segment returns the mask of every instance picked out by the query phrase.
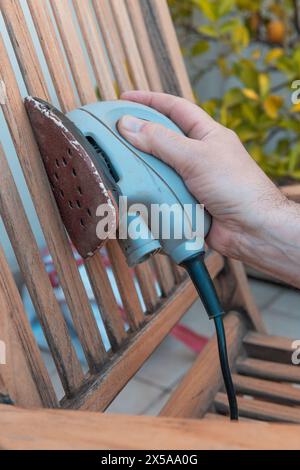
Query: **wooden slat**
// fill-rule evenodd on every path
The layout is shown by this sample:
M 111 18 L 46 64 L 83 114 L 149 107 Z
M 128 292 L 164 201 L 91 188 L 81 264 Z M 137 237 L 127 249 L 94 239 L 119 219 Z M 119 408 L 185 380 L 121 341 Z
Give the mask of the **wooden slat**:
M 241 416 L 252 418 L 259 420 L 268 421 L 288 423 L 300 423 L 300 409 L 298 408 L 276 404 L 260 400 L 248 399 L 249 398 L 238 397 L 238 402 L 239 412 Z M 228 413 L 228 403 L 226 394 L 219 392 L 215 399 L 215 405 L 217 410 L 222 413 Z
M 187 418 L 192 417 L 203 417 L 210 407 L 213 402 L 215 395 L 220 388 L 223 380 L 220 366 L 216 335 L 208 342 L 208 343 L 188 372 L 173 393 L 167 403 L 163 408 L 160 414 L 162 416 Z M 232 365 L 239 351 L 246 328 L 241 316 L 235 312 L 231 312 L 224 318 L 224 324 L 226 332 L 228 355 L 230 363 Z
M 60 35 L 72 73 L 73 77 L 80 100 L 84 104 L 94 102 L 97 100 L 96 91 L 93 86 L 88 70 L 87 65 L 77 31 L 73 22 L 72 11 L 68 0 L 50 0 L 50 1 Z
M 281 186 L 280 188 L 283 193 L 290 199 L 298 203 L 300 203 L 300 184 L 294 184 L 296 185 Z
M 1 247 L 0 248 L 0 303 L 1 307 L 0 322 L 0 339 L 5 343 L 6 363 L 1 365 L 1 375 L 6 386 L 7 391 L 12 400 L 21 406 L 28 407 L 34 407 L 41 406 L 54 407 L 58 406 L 54 390 L 43 362 L 31 329 L 17 288 Z
M 56 299 L 43 263 L 40 256 L 38 247 L 28 221 L 17 189 L 0 143 L 0 214 L 4 223 L 29 292 L 38 317 L 41 324 L 60 377 L 66 394 L 71 395 L 80 384 L 83 378 L 82 370 L 71 341 L 67 327 Z
M 145 26 L 144 20 L 141 8 L 140 2 L 135 0 L 128 0 L 126 1 L 128 13 L 130 17 L 135 36 L 135 39 L 139 49 L 140 54 L 150 87 L 152 91 L 162 91 L 162 85 L 154 53 L 153 52 L 147 30 Z
M 286 405 L 300 405 L 300 389 L 296 388 L 289 384 L 282 384 L 272 381 L 265 380 L 233 374 L 233 380 L 236 390 L 240 394 L 244 394 L 272 401 Z
M 106 245 L 107 251 L 111 262 L 112 268 L 118 287 L 119 291 L 126 314 L 129 325 L 132 331 L 136 330 L 143 324 L 145 320 L 132 276 L 128 269 L 125 258 L 119 246 L 116 242 L 112 241 Z
M 277 381 L 283 381 L 295 383 L 300 383 L 300 370 L 299 366 L 284 364 L 268 361 L 250 358 L 238 358 L 236 365 L 237 371 L 242 374 L 245 374 L 250 376 L 272 380 Z
M 63 226 L 55 204 L 47 177 L 32 131 L 14 73 L 2 40 L 0 40 L 0 79 L 4 83 L 6 94 L 3 98 L 2 105 L 3 112 L 10 130 L 21 165 L 50 251 L 52 255 L 66 299 L 71 312 L 76 330 L 91 369 L 98 367 L 105 360 L 105 352 L 87 296 L 83 285 Z M 30 93 L 31 62 L 22 66 L 28 70 L 24 78 Z
M 181 96 L 193 101 L 194 97 L 180 50 L 178 42 L 167 4 L 165 0 L 140 0 L 143 15 L 158 66 L 161 79 L 163 86 L 165 92 Z
M 231 423 L 227 420 L 188 420 L 138 416 L 115 415 L 85 412 L 58 410 L 25 410 L 3 405 L 0 408 L 0 449 L 25 450 L 75 449 L 114 450 L 134 449 L 181 450 L 197 449 L 226 450 L 267 449 L 272 450 L 299 449 L 299 426 L 268 423 L 255 423 L 247 422 Z
M 115 357 L 102 375 L 92 380 L 87 377 L 88 388 L 71 400 L 65 399 L 62 402 L 62 406 L 66 408 L 77 408 L 93 410 L 104 410 L 111 402 L 128 381 L 138 370 L 179 320 L 198 297 L 196 291 L 190 281 L 186 281 L 166 300 L 154 315 L 148 317 L 148 321 L 144 328 L 131 338 L 126 348 L 119 357 Z
M 64 111 L 76 108 L 78 105 L 78 101 L 74 94 L 74 90 L 71 79 L 67 71 L 64 60 L 47 5 L 46 0 L 28 0 L 28 4 L 30 11 L 46 60 L 56 91 L 60 104 L 63 110 Z M 19 27 L 16 22 L 14 25 L 14 31 L 17 31 Z M 28 77 L 31 78 L 33 70 Z M 35 92 L 31 94 L 35 97 Z M 26 78 L 26 73 L 23 77 Z M 40 95 L 42 98 L 44 95 Z
M 110 2 L 113 13 L 124 48 L 130 72 L 134 82 L 134 87 L 141 89 L 149 89 L 149 85 L 139 53 L 130 21 L 126 8 L 124 0 L 110 0 Z
M 112 14 L 109 0 L 93 0 L 94 9 L 98 20 L 100 29 L 108 52 L 117 83 L 117 90 L 122 92 L 133 88 L 133 86 L 126 65 L 126 60 L 124 50 L 120 40 L 119 34 L 115 23 Z
M 162 254 L 158 254 L 153 257 L 153 264 L 158 281 L 162 291 L 163 295 L 167 297 L 174 289 L 175 285 L 175 277 L 170 262 L 166 256 Z
M 85 2 L 84 9 L 82 6 L 82 0 L 73 0 L 73 2 L 77 17 L 89 56 L 99 88 L 99 91 L 102 99 L 109 100 L 117 99 L 116 91 L 113 85 L 113 78 L 110 69 L 110 65 L 108 62 L 106 52 L 104 48 L 103 43 L 98 32 L 94 13 L 89 2 Z
M 228 259 L 228 263 L 236 282 L 236 299 L 233 299 L 233 303 L 237 302 L 239 306 L 243 306 L 246 310 L 256 330 L 260 333 L 266 333 L 266 328 L 263 321 L 261 314 L 258 309 L 251 291 L 243 264 L 239 261 L 231 259 Z
M 107 276 L 106 270 L 101 262 L 99 262 L 99 257 L 92 259 L 88 259 L 85 264 L 86 269 L 88 274 L 97 303 L 100 309 L 101 315 L 105 325 L 107 334 L 111 344 L 112 350 L 117 350 L 127 336 L 124 327 L 124 323 L 121 317 L 120 310 L 116 300 L 110 283 Z
M 266 335 L 262 335 L 256 332 L 252 332 L 247 334 L 244 339 L 244 345 L 247 352 L 251 357 L 268 361 L 273 361 L 286 364 L 291 365 L 292 361 L 292 355 L 294 351 L 292 347 L 293 340 L 285 337 Z
M 154 278 L 154 273 L 151 268 L 151 264 L 148 262 L 141 265 L 137 265 L 135 269 L 135 273 L 137 277 L 143 298 L 146 308 L 147 313 L 153 313 L 161 301 L 158 295 L 154 282 L 155 276 Z

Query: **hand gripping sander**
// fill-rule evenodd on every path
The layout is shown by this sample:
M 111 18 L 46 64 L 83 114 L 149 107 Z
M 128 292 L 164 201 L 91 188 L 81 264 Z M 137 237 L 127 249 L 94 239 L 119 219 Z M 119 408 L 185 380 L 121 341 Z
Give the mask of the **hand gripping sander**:
M 237 419 L 237 405 L 228 362 L 222 317 L 223 313 L 214 287 L 204 263 L 205 238 L 211 226 L 211 216 L 202 208 L 201 230 L 199 232 L 199 204 L 189 192 L 180 176 L 170 167 L 152 155 L 142 152 L 131 145 L 118 133 L 117 126 L 119 119 L 125 115 L 132 115 L 145 120 L 159 123 L 178 133 L 183 133 L 172 121 L 155 110 L 143 105 L 122 100 L 99 102 L 79 108 L 65 115 L 48 103 L 36 98 L 26 97 L 25 104 L 56 202 L 64 224 L 72 241 L 82 258 L 91 257 L 118 228 L 118 235 L 125 230 L 125 236 L 118 238 L 129 265 L 133 266 L 159 251 L 168 255 L 177 263 L 186 268 L 203 302 L 209 317 L 215 321 L 222 371 L 229 400 L 231 419 Z M 153 237 L 153 226 L 139 209 L 142 205 L 150 212 L 152 207 L 176 207 L 178 217 L 170 217 L 169 236 L 165 236 L 161 228 L 163 216 L 158 217 L 158 226 Z M 109 208 L 110 220 L 105 220 L 106 232 L 99 237 L 99 224 L 104 218 L 101 208 L 104 204 Z M 138 222 L 140 236 L 130 236 L 129 228 L 133 221 L 135 226 Z M 119 216 L 125 197 L 129 209 Z

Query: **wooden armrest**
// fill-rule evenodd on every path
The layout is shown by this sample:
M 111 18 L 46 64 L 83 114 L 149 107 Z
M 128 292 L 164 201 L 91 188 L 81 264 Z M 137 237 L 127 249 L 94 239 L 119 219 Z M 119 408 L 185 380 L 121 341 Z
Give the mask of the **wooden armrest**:
M 53 410 L 27 410 L 5 405 L 0 405 L 0 449 L 7 449 L 102 449 L 173 449 L 177 450 L 196 449 L 299 449 L 299 438 L 300 426 L 248 422 L 232 423 L 228 420 L 213 420 L 209 419 L 199 420 L 138 416 L 115 415 L 81 411 Z

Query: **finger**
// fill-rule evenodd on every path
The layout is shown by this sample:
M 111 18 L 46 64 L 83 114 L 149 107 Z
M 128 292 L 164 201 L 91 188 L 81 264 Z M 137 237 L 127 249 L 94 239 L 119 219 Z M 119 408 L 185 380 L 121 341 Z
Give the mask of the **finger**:
M 171 130 L 159 124 L 142 120 L 132 116 L 123 116 L 118 123 L 118 131 L 133 145 L 144 152 L 149 153 L 159 158 L 172 167 L 184 178 L 190 169 L 194 167 L 195 163 L 195 156 L 199 149 L 200 142 L 190 139 Z
M 154 108 L 167 116 L 181 128 L 185 134 L 194 139 L 202 139 L 212 130 L 218 125 L 206 112 L 196 105 L 182 98 L 167 94 L 147 91 L 130 91 L 122 94 L 120 98 L 140 103 Z

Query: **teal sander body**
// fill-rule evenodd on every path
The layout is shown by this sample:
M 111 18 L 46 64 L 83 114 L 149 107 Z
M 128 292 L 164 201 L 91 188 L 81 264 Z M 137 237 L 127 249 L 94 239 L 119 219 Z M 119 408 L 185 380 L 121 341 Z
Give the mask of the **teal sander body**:
M 100 248 L 104 241 L 96 235 L 98 207 L 99 203 L 108 202 L 116 219 L 125 198 L 129 209 L 118 217 L 118 234 L 125 231 L 125 235 L 119 242 L 130 267 L 140 263 L 159 251 L 171 257 L 173 261 L 186 269 L 195 285 L 210 318 L 214 319 L 218 340 L 220 359 L 225 386 L 228 395 L 231 419 L 238 419 L 238 413 L 236 399 L 228 362 L 222 316 L 223 312 L 213 284 L 204 263 L 205 237 L 208 233 L 212 222 L 210 214 L 203 208 L 199 208 L 199 204 L 189 192 L 180 176 L 170 167 L 152 155 L 140 151 L 128 143 L 118 132 L 117 125 L 120 118 L 125 115 L 131 115 L 145 120 L 159 123 L 179 133 L 183 133 L 170 119 L 149 107 L 122 100 L 99 102 L 81 107 L 65 115 L 49 104 L 36 98 L 27 97 L 25 104 L 62 219 L 73 243 L 83 257 L 91 256 Z M 140 205 L 146 208 L 148 216 L 154 206 L 176 207 L 180 217 L 170 216 L 170 237 L 164 237 L 160 225 L 153 236 L 153 228 L 144 213 L 139 210 Z M 130 237 L 127 231 L 133 220 L 142 236 Z M 174 236 L 181 232 L 181 237 Z

